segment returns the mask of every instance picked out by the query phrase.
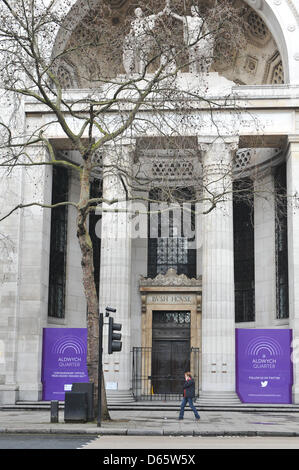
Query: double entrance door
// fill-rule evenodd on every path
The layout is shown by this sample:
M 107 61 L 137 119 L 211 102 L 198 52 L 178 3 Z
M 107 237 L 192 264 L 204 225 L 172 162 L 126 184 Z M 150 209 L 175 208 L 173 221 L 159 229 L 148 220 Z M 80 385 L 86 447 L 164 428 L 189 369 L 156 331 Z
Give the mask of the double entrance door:
M 184 373 L 190 370 L 190 326 L 191 318 L 190 311 L 153 311 L 152 336 L 152 390 L 152 394 L 183 393 Z

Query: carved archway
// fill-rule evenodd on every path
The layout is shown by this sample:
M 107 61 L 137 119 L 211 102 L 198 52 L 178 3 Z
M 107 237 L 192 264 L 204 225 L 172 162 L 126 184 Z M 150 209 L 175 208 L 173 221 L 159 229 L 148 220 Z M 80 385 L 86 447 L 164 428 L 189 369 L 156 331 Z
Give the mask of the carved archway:
M 267 26 L 273 37 L 277 45 L 281 58 L 282 67 L 284 71 L 284 81 L 287 83 L 295 82 L 298 75 L 299 67 L 298 60 L 294 60 L 294 57 L 291 58 L 291 49 L 293 46 L 292 41 L 287 41 L 286 35 L 291 31 L 289 23 L 288 29 L 284 23 L 284 15 L 280 14 L 276 11 L 279 5 L 282 8 L 288 8 L 289 22 L 293 21 L 296 26 L 299 15 L 292 1 L 288 0 L 287 5 L 280 5 L 282 2 L 275 2 L 275 5 L 270 4 L 270 0 L 242 0 L 246 3 L 258 14 Z M 65 18 L 64 25 L 58 29 L 53 38 L 52 57 L 56 56 L 63 51 L 73 31 L 83 19 L 89 7 L 95 8 L 100 4 L 102 0 L 91 0 L 87 2 L 84 0 L 70 0 L 68 10 L 65 14 Z M 123 7 L 129 0 L 111 0 L 112 8 L 118 9 Z M 249 68 L 254 67 L 254 60 L 247 63 Z

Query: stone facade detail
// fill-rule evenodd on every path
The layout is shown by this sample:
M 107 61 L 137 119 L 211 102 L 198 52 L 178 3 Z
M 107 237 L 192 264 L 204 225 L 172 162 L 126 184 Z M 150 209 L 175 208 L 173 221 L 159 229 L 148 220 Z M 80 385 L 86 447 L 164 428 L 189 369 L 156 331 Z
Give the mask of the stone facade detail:
M 185 274 L 178 275 L 175 269 L 171 268 L 164 274 L 159 274 L 153 279 L 142 276 L 141 275 L 139 283 L 140 287 L 152 287 L 156 286 L 165 287 L 195 287 L 199 289 L 201 288 L 201 279 L 189 278 Z
M 284 82 L 284 74 L 281 57 L 278 51 L 276 51 L 270 58 L 268 62 L 267 63 L 264 76 L 264 80 L 268 83 L 275 84 L 283 84 Z
M 219 54 L 227 59 L 221 61 L 217 60 L 212 65 L 211 71 L 217 71 L 236 83 L 248 84 L 269 83 L 269 77 L 264 75 L 265 63 L 272 56 L 278 48 L 264 20 L 249 6 L 247 6 L 247 39 L 248 43 L 245 50 L 240 53 L 229 48 L 225 41 L 216 43 L 216 57 Z M 96 38 L 101 28 L 96 19 L 84 18 L 77 26 L 69 39 L 69 47 L 78 44 L 85 44 L 92 41 L 93 36 Z M 90 64 L 89 70 L 80 72 L 80 59 L 76 53 L 72 53 L 68 54 L 68 62 L 73 64 L 72 80 L 76 77 L 81 77 L 94 76 L 98 68 L 106 67 L 105 60 L 102 56 L 102 52 L 99 49 L 98 53 L 89 52 L 93 58 Z M 112 19 L 114 28 L 123 25 L 124 17 L 127 15 L 134 17 L 134 9 L 128 0 L 124 1 L 116 1 L 111 6 L 114 15 Z M 86 78 L 81 78 L 77 85 L 84 88 L 88 85 Z M 242 1 L 238 0 L 236 6 L 240 8 L 244 6 Z M 259 8 L 257 3 L 253 1 L 252 8 Z M 113 64 L 110 63 L 111 70 L 114 70 Z M 125 73 L 125 67 L 122 72 Z
M 234 164 L 235 170 L 240 171 L 245 169 L 250 165 L 252 158 L 253 150 L 251 149 L 243 149 L 241 150 L 236 152 L 235 161 L 235 166 Z
M 283 70 L 282 61 L 280 60 L 276 65 L 273 70 L 272 74 L 272 78 L 271 83 L 276 84 L 283 84 L 284 82 L 284 74 Z
M 59 65 L 57 71 L 57 76 L 62 87 L 66 89 L 76 88 L 77 86 L 77 81 L 75 77 L 75 70 L 74 66 L 65 62 Z
M 257 44 L 261 46 L 265 44 L 269 41 L 271 36 L 269 31 L 266 25 L 259 15 L 258 14 L 254 12 L 250 12 L 249 16 L 248 14 L 247 20 L 249 25 L 249 32 L 253 39 Z
M 204 203 L 203 238 L 202 306 L 202 391 L 235 391 L 234 343 L 235 325 L 234 290 L 233 238 L 232 199 L 231 191 L 233 159 L 238 146 L 236 142 L 225 142 L 219 141 L 205 143 L 201 146 L 203 167 L 203 192 L 206 199 Z M 215 207 L 211 211 L 211 205 L 215 203 Z
M 216 118 L 211 125 L 210 111 L 201 100 L 196 100 L 186 111 L 192 121 L 192 126 L 182 122 L 182 110 L 172 109 L 173 123 L 178 132 L 196 142 L 195 148 L 171 154 L 154 146 L 149 152 L 138 149 L 134 139 L 156 139 L 157 121 L 140 136 L 134 133 L 115 150 L 109 146 L 95 157 L 94 177 L 103 179 L 103 193 L 105 200 L 117 198 L 124 200 L 129 187 L 121 185 L 118 171 L 110 175 L 106 170 L 118 155 L 128 174 L 138 166 L 160 186 L 166 178 L 168 185 L 195 186 L 201 202 L 200 213 L 196 221 L 197 253 L 197 278 L 190 278 L 171 269 L 153 278 L 147 278 L 147 238 L 133 240 L 130 220 L 121 203 L 107 204 L 102 223 L 100 282 L 100 309 L 110 306 L 117 308 L 115 319 L 123 324 L 123 352 L 104 358 L 104 369 L 107 381 L 116 383 L 119 390 L 129 390 L 131 386 L 131 349 L 135 346 L 151 347 L 152 315 L 154 310 L 191 311 L 191 345 L 201 349 L 201 383 L 204 392 L 235 392 L 234 351 L 234 332 L 236 326 L 234 312 L 234 264 L 232 184 L 235 178 L 251 169 L 254 179 L 255 305 L 255 321 L 240 326 L 254 328 L 291 328 L 295 342 L 299 342 L 299 259 L 299 220 L 297 199 L 288 212 L 288 232 L 289 318 L 277 319 L 275 300 L 275 207 L 272 169 L 279 163 L 286 162 L 288 193 L 299 193 L 299 144 L 298 91 L 299 83 L 298 38 L 299 14 L 295 1 L 239 0 L 235 4 L 246 7 L 248 23 L 246 47 L 241 51 L 226 51 L 231 61 L 212 64 L 207 92 L 217 106 Z M 49 318 L 47 312 L 51 214 L 36 207 L 15 213 L 0 225 L 0 404 L 14 403 L 18 400 L 40 400 L 42 395 L 41 373 L 43 327 L 86 327 L 86 304 L 83 291 L 80 252 L 73 229 L 77 212 L 70 207 L 68 214 L 66 305 L 64 320 Z M 35 199 L 48 204 L 51 200 L 52 174 L 48 165 L 26 171 L 20 167 L 14 174 L 1 174 L 0 205 L 9 210 L 21 201 L 26 202 Z M 85 77 L 94 77 L 103 60 L 103 51 L 95 51 L 89 70 L 81 70 L 80 55 L 72 54 L 58 65 L 57 72 L 63 87 L 68 89 L 68 103 L 86 101 L 92 83 Z M 29 100 L 17 103 L 11 95 L 1 100 L 1 109 L 14 137 L 37 129 L 41 122 L 51 122 L 53 116 L 41 105 Z M 70 0 L 69 28 L 59 32 L 58 37 L 64 47 L 85 42 L 99 32 L 95 18 L 88 23 L 86 17 L 86 2 Z M 126 16 L 135 14 L 131 0 L 111 0 L 111 24 L 116 31 Z M 57 147 L 57 157 L 74 161 L 78 158 L 55 128 L 50 137 Z M 294 362 L 293 401 L 299 404 L 299 366 Z M 79 188 L 78 176 L 70 174 L 70 195 L 77 201 Z M 178 77 L 194 91 L 199 84 L 189 71 Z M 38 154 L 42 162 L 49 157 L 44 149 L 34 145 L 28 150 L 31 156 Z M 258 192 L 268 190 L 268 200 L 258 198 Z M 238 107 L 237 117 L 231 115 L 231 108 L 236 103 Z M 149 122 L 154 118 L 145 111 L 142 117 Z M 116 69 L 117 76 L 124 77 L 125 69 Z M 53 48 L 58 47 L 53 37 Z

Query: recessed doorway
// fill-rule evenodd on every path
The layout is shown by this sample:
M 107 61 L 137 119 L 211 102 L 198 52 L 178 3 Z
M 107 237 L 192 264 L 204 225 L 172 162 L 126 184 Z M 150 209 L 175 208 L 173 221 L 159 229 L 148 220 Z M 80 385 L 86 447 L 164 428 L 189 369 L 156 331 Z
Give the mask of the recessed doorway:
M 182 393 L 184 380 L 184 372 L 190 371 L 190 330 L 191 316 L 190 311 L 153 311 L 152 336 L 152 394 L 177 393 Z

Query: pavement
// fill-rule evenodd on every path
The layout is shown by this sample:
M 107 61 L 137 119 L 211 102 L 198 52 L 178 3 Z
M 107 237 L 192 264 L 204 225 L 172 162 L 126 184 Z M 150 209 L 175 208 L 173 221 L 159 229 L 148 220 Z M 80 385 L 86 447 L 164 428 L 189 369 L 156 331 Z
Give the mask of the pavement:
M 51 423 L 50 409 L 29 409 L 0 407 L 0 433 L 17 434 L 15 433 L 38 434 L 44 433 L 53 434 L 83 434 L 100 435 L 157 436 L 268 436 L 299 437 L 299 412 L 282 408 L 278 411 L 250 410 L 231 411 L 217 410 L 204 410 L 197 406 L 200 416 L 200 421 L 195 421 L 193 413 L 186 407 L 184 420 L 178 420 L 179 402 L 170 409 L 150 409 L 150 406 L 136 409 L 112 409 L 110 413 L 111 421 L 102 421 L 99 427 L 96 422 L 80 423 L 64 423 L 64 409 L 59 410 L 59 423 Z

